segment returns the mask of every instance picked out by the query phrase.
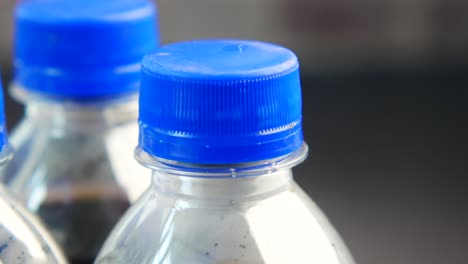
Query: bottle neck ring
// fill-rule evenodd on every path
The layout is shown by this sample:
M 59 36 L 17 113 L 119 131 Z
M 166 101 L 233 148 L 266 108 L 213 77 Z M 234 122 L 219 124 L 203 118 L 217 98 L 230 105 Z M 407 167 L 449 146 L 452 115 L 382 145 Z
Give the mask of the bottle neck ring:
M 181 162 L 166 160 L 152 156 L 140 148 L 138 146 L 135 151 L 135 157 L 138 162 L 144 166 L 156 172 L 162 173 L 175 176 L 191 177 L 196 178 L 243 178 L 259 176 L 274 173 L 283 170 L 288 170 L 301 163 L 307 158 L 308 152 L 308 147 L 305 143 L 296 151 L 284 156 L 273 159 L 249 163 L 218 165 L 195 164 L 181 163 Z

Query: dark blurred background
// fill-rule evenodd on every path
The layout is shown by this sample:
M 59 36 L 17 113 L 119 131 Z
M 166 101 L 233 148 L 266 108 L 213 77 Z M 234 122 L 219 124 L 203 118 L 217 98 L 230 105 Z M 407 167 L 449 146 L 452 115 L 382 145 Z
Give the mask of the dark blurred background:
M 198 38 L 215 38 L 220 37 L 258 39 L 286 45 L 298 53 L 302 64 L 305 135 L 311 149 L 310 158 L 296 170 L 297 180 L 324 210 L 346 241 L 359 264 L 442 264 L 466 264 L 468 257 L 468 218 L 466 181 L 468 164 L 466 151 L 468 140 L 468 0 L 291 0 L 160 0 L 159 4 L 163 43 Z M 0 59 L 5 85 L 11 81 L 12 19 L 13 0 L 0 0 Z M 22 115 L 21 106 L 7 98 L 8 125 L 11 129 Z

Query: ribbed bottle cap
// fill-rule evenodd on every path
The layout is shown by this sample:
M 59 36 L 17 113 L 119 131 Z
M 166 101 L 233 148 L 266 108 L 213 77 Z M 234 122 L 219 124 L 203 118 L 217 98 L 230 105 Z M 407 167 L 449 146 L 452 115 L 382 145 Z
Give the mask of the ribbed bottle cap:
M 14 62 L 16 70 L 15 83 L 28 91 L 36 92 L 51 96 L 83 100 L 114 96 L 138 91 L 139 81 L 140 62 L 144 55 L 155 50 L 159 41 L 159 34 L 156 22 L 157 15 L 154 4 L 149 0 L 27 0 L 19 3 L 16 8 L 15 57 Z
M 253 41 L 229 40 L 207 40 L 172 44 L 158 49 L 155 53 L 145 56 L 142 63 L 142 75 L 140 97 L 140 130 L 139 147 L 149 154 L 163 159 L 187 163 L 208 164 L 229 164 L 262 161 L 287 155 L 299 149 L 303 142 L 301 122 L 301 91 L 298 60 L 294 53 L 285 48 L 271 44 Z

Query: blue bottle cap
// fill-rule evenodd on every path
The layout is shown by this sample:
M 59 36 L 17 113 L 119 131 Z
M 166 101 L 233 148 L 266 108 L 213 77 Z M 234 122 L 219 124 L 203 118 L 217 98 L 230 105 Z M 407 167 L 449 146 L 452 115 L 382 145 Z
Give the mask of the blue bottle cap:
M 277 158 L 295 152 L 303 144 L 301 102 L 301 90 L 298 60 L 294 53 L 287 49 L 276 45 L 254 41 L 230 40 L 204 40 L 178 43 L 159 48 L 155 53 L 145 56 L 142 63 L 142 75 L 140 97 L 140 130 L 139 147 L 150 155 L 167 160 L 189 163 L 215 165 L 254 162 Z
M 1 75 L 0 78 L 0 163 L 2 162 L 7 155 L 9 155 L 8 145 L 7 138 L 7 131 L 5 123 L 4 100 Z
M 139 88 L 140 62 L 144 55 L 155 50 L 159 42 L 159 35 L 156 18 L 157 14 L 154 4 L 149 0 L 27 0 L 19 3 L 16 8 L 15 57 L 15 83 L 28 91 L 44 94 L 48 96 L 76 100 L 87 100 L 105 97 L 112 97 L 124 94 L 137 92 Z

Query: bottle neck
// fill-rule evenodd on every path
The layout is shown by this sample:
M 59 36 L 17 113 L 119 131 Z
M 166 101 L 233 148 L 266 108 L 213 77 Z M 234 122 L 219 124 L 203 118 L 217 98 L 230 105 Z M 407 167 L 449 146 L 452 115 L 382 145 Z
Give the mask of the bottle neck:
M 18 96 L 17 91 L 13 93 L 16 98 L 25 103 L 25 110 L 26 120 L 31 121 L 41 127 L 45 127 L 49 129 L 63 129 L 77 131 L 86 131 L 98 129 L 103 129 L 131 122 L 136 122 L 138 115 L 138 97 L 136 94 L 128 95 L 117 98 L 98 100 L 87 102 L 51 99 L 40 95 L 32 95 Z M 14 86 L 13 90 L 17 89 Z
M 307 157 L 308 149 L 307 145 L 303 144 L 301 148 L 294 152 L 286 156 L 275 159 L 258 162 L 242 164 L 220 165 L 209 165 L 189 164 L 167 161 L 150 155 L 138 147 L 135 152 L 136 159 L 143 165 L 153 170 L 152 189 L 166 194 L 210 201 L 217 203 L 233 203 L 238 202 L 264 199 L 285 191 L 291 188 L 292 184 L 294 183 L 293 178 L 292 168 L 302 162 Z
M 292 169 L 284 169 L 272 173 L 268 173 L 254 177 L 238 178 L 215 178 L 211 177 L 201 178 L 191 176 L 178 176 L 167 174 L 161 171 L 153 170 L 152 183 L 152 188 L 158 191 L 169 195 L 198 200 L 212 200 L 213 203 L 221 203 L 232 204 L 238 202 L 244 202 L 264 199 L 285 191 L 289 189 L 293 181 Z

